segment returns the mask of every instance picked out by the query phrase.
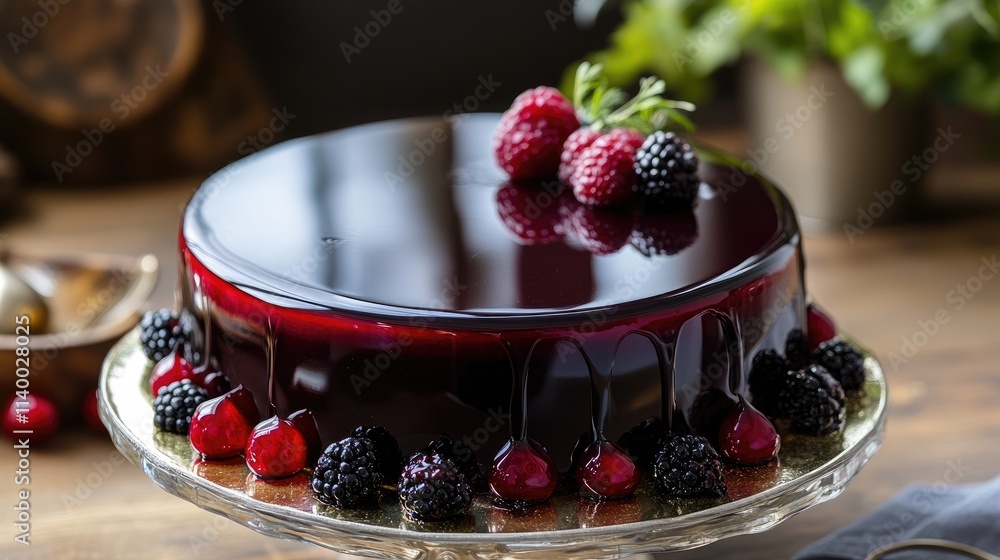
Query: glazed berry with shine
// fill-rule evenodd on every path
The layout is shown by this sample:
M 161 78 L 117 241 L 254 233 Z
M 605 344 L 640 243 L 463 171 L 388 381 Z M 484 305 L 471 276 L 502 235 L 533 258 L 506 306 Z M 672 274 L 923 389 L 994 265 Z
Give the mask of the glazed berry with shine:
M 780 436 L 772 423 L 761 413 L 741 398 L 738 406 L 727 415 L 720 428 L 718 437 L 719 448 L 726 459 L 740 464 L 756 464 L 769 461 L 777 457 L 781 442 Z
M 257 476 L 263 478 L 282 478 L 291 476 L 299 472 L 306 464 L 308 445 L 304 437 L 291 421 L 274 416 L 258 424 L 251 433 L 247 442 L 244 454 L 248 468 Z
M 313 471 L 311 482 L 311 486 L 318 499 L 333 506 L 350 509 L 372 505 L 377 501 L 383 481 L 375 451 L 375 444 L 367 438 L 348 437 L 332 444 L 322 453 Z
M 182 352 L 178 350 L 167 355 L 155 365 L 150 378 L 150 390 L 155 397 L 170 384 L 187 379 L 200 386 L 204 386 L 204 376 L 196 374 L 194 366 L 182 356 Z
M 472 490 L 458 466 L 452 460 L 435 453 L 419 453 L 411 457 L 401 474 L 398 489 L 401 505 L 409 518 L 422 522 L 430 522 L 439 521 L 467 514 L 471 506 L 472 498 Z
M 572 132 L 581 127 L 572 104 L 555 88 L 541 86 L 524 92 L 517 97 L 512 105 L 502 116 L 494 135 L 494 151 L 497 163 L 515 181 L 537 180 L 557 176 L 563 145 Z
M 246 389 L 240 386 L 225 394 L 206 401 L 200 404 L 192 415 L 189 436 L 192 446 L 206 459 L 225 459 L 237 456 L 244 450 L 254 425 L 260 420 L 252 397 Z
M 184 379 L 173 382 L 160 392 L 153 402 L 154 424 L 158 429 L 184 435 L 188 434 L 192 417 L 197 407 L 209 398 L 207 391 L 201 387 L 192 383 L 190 379 Z
M 633 493 L 641 478 L 639 471 L 627 452 L 617 445 L 607 441 L 599 441 L 585 451 L 576 472 L 576 478 L 583 496 L 598 500 L 612 500 L 626 498 Z
M 60 414 L 55 404 L 47 398 L 41 395 L 33 393 L 19 395 L 15 393 L 7 402 L 3 412 L 2 421 L 3 431 L 11 441 L 17 442 L 29 436 L 32 444 L 43 444 L 49 441 L 58 431 L 60 424 Z M 15 433 L 15 431 L 32 430 L 28 435 Z
M 531 440 L 510 440 L 498 453 L 490 470 L 488 478 L 490 488 L 494 495 L 503 502 L 517 505 L 539 503 L 548 500 L 555 490 L 558 479 L 558 470 L 547 452 L 537 443 Z

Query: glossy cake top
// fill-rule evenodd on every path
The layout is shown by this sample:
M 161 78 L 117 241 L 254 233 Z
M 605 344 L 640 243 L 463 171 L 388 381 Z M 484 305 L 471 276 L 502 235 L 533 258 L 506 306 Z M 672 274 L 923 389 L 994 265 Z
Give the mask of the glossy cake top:
M 389 316 L 432 314 L 459 318 L 516 318 L 564 317 L 606 308 L 693 297 L 728 282 L 736 283 L 764 260 L 786 258 L 798 233 L 788 201 L 771 185 L 732 166 L 720 155 L 701 149 L 701 192 L 693 210 L 594 210 L 577 204 L 554 183 L 537 186 L 513 186 L 493 162 L 490 143 L 497 116 L 476 114 L 451 123 L 440 119 L 415 119 L 368 125 L 281 144 L 232 165 L 211 177 L 193 197 L 183 220 L 183 242 L 208 269 L 251 295 L 278 306 Z

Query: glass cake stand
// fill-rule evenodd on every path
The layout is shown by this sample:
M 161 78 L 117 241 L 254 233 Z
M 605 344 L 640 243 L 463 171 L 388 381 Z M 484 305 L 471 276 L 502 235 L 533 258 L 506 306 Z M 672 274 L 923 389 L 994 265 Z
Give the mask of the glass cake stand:
M 633 499 L 622 502 L 593 503 L 568 493 L 555 496 L 549 504 L 519 515 L 493 508 L 487 501 L 476 499 L 471 519 L 447 524 L 418 525 L 402 517 L 398 503 L 389 496 L 375 509 L 347 513 L 324 505 L 313 497 L 306 473 L 273 483 L 255 478 L 240 459 L 222 462 L 201 461 L 185 437 L 155 430 L 147 377 L 152 367 L 141 351 L 136 329 L 114 345 L 104 364 L 100 382 L 100 414 L 119 450 L 164 490 L 271 537 L 309 542 L 343 553 L 376 558 L 426 560 L 565 558 L 587 560 L 690 549 L 732 536 L 765 531 L 802 510 L 836 497 L 878 449 L 884 436 L 888 392 L 880 365 L 870 354 L 865 357 L 867 379 L 864 394 L 849 398 L 846 430 L 840 435 L 822 438 L 785 435 L 779 461 L 760 467 L 725 467 L 729 496 L 722 498 L 677 499 L 660 496 L 645 482 Z

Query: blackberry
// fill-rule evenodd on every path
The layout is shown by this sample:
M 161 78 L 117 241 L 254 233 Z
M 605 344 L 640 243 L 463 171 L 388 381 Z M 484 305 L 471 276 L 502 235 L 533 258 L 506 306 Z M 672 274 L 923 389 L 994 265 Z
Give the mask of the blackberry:
M 140 322 L 140 338 L 144 354 L 152 361 L 158 362 L 172 352 L 180 345 L 187 341 L 186 331 L 182 326 L 179 316 L 172 309 L 162 309 L 158 311 L 149 311 L 144 314 Z
M 788 372 L 785 379 L 785 387 L 778 395 L 781 415 L 791 420 L 792 430 L 804 434 L 821 436 L 831 434 L 843 428 L 846 416 L 844 392 L 840 384 L 822 366 L 812 365 L 800 370 Z
M 785 356 L 789 364 L 790 369 L 796 370 L 809 366 L 810 354 L 805 333 L 800 329 L 796 328 L 789 332 L 786 339 Z
M 454 463 L 469 483 L 476 483 L 483 475 L 474 452 L 469 446 L 446 435 L 442 435 L 428 444 L 420 453 L 438 454 Z
M 654 479 L 659 490 L 673 496 L 725 495 L 727 491 L 722 472 L 722 463 L 719 455 L 706 438 L 692 435 L 670 435 L 666 439 L 653 464 L 654 472 Z
M 787 359 L 775 350 L 768 349 L 757 353 L 753 359 L 748 379 L 754 407 L 769 416 L 774 417 L 778 414 L 777 397 L 783 387 L 785 376 L 790 369 Z
M 633 427 L 619 438 L 618 443 L 625 449 L 642 465 L 650 465 L 661 448 L 665 433 L 664 423 L 658 418 L 650 418 Z
M 690 203 L 697 195 L 699 184 L 697 177 L 698 161 L 697 155 L 687 142 L 672 132 L 655 131 L 647 137 L 635 154 L 634 168 L 637 178 L 638 190 L 651 199 L 666 202 L 676 201 Z
M 188 378 L 172 383 L 162 390 L 153 402 L 154 416 L 154 424 L 157 428 L 171 432 L 184 435 L 188 434 L 192 416 L 198 406 L 210 398 L 208 392 L 203 388 L 193 383 Z
M 403 459 L 401 450 L 396 439 L 386 428 L 379 426 L 357 426 L 351 435 L 358 438 L 367 438 L 375 444 L 375 454 L 380 466 L 379 470 L 382 475 L 383 483 L 392 484 L 398 481 Z
M 368 438 L 348 437 L 327 447 L 318 460 L 312 475 L 311 486 L 320 501 L 342 508 L 355 508 L 373 504 L 377 501 L 382 480 L 382 476 L 375 452 L 375 444 Z
M 471 505 L 472 491 L 461 470 L 453 461 L 437 453 L 419 453 L 414 455 L 403 469 L 398 487 L 401 504 L 409 517 L 418 521 L 439 521 L 467 513 Z
M 839 381 L 845 391 L 855 391 L 862 388 L 865 376 L 864 365 L 864 359 L 859 349 L 851 343 L 839 338 L 835 338 L 820 344 L 813 354 L 813 363 L 824 367 L 833 378 Z

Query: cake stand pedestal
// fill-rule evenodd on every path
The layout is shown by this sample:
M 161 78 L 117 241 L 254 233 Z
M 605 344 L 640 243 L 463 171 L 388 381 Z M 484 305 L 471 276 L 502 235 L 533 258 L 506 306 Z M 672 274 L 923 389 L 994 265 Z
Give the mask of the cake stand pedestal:
M 646 480 L 631 501 L 598 503 L 580 500 L 575 494 L 560 494 L 528 515 L 515 516 L 492 507 L 487 500 L 476 498 L 471 519 L 443 524 L 419 525 L 402 518 L 398 504 L 387 495 L 380 507 L 367 511 L 346 512 L 323 505 L 311 494 L 306 473 L 280 481 L 264 481 L 252 476 L 241 459 L 219 462 L 202 461 L 184 436 L 159 432 L 153 426 L 148 376 L 152 366 L 141 351 L 137 330 L 133 330 L 112 348 L 104 364 L 99 386 L 100 414 L 117 448 L 164 490 L 261 533 L 278 538 L 308 542 L 343 553 L 375 558 L 422 560 L 514 560 L 557 557 L 569 560 L 589 560 L 692 549 L 727 537 L 764 531 L 802 510 L 836 497 L 874 454 L 883 440 L 887 406 L 886 380 L 877 361 L 868 354 L 865 359 L 867 379 L 864 394 L 849 398 L 847 426 L 840 435 L 823 438 L 785 436 L 779 461 L 759 467 L 727 467 L 724 473 L 730 493 L 726 498 L 669 498 L 658 495 Z

